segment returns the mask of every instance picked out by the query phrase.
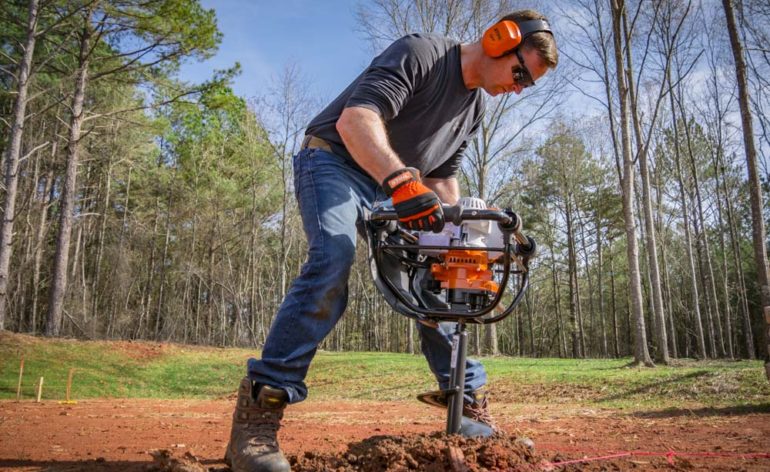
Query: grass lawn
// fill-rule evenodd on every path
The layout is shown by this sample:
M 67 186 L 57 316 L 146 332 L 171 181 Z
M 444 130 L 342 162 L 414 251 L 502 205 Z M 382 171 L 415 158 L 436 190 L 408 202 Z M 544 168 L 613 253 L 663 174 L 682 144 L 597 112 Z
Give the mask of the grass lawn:
M 71 398 L 214 398 L 232 395 L 245 371 L 245 360 L 259 352 L 242 349 L 229 349 L 143 342 L 92 342 L 39 338 L 0 332 L 0 399 L 15 399 L 20 359 L 24 357 L 23 398 L 34 398 L 35 384 L 41 376 L 45 377 L 43 399 L 63 399 L 69 369 L 75 368 Z M 494 397 L 516 403 L 568 403 L 600 408 L 738 408 L 751 406 L 753 410 L 770 411 L 770 385 L 765 378 L 760 361 L 702 361 L 680 360 L 673 366 L 650 368 L 628 368 L 630 359 L 604 360 L 533 359 L 529 358 L 491 357 L 482 359 L 487 369 Z M 330 400 L 337 398 L 369 400 L 412 400 L 416 393 L 437 388 L 422 356 L 403 354 L 356 352 L 318 352 L 307 378 L 311 399 Z

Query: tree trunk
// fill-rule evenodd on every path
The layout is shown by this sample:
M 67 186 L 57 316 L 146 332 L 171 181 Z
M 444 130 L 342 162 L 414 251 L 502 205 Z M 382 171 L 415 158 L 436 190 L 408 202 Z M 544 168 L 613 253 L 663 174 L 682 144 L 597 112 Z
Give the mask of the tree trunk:
M 526 310 L 527 316 L 530 335 L 529 340 L 529 355 L 533 357 L 537 357 L 535 349 L 535 343 L 534 312 L 533 293 L 528 290 L 525 294 L 525 299 L 527 302 Z
M 718 358 L 716 343 L 716 337 L 712 313 L 712 302 L 709 295 L 707 270 L 704 267 L 704 258 L 708 257 L 708 254 L 704 254 L 702 243 L 702 232 L 700 228 L 700 222 L 696 213 L 692 218 L 696 254 L 697 270 L 700 280 L 700 285 L 705 293 L 704 301 L 706 317 L 706 330 L 708 334 L 707 340 L 711 358 Z M 698 205 L 692 202 L 690 208 Z
M 52 168 L 46 173 L 44 189 L 40 198 L 40 202 L 38 207 L 39 215 L 35 240 L 35 244 L 33 260 L 32 281 L 33 290 L 32 294 L 31 333 L 37 334 L 38 314 L 38 306 L 40 295 L 41 268 L 45 242 L 45 236 L 48 226 L 48 209 L 49 205 L 53 199 L 54 177 L 53 169 Z M 59 120 L 54 128 L 54 137 L 50 153 L 52 162 L 54 161 L 58 151 L 58 140 Z
M 584 354 L 581 348 L 582 344 L 580 341 L 580 325 L 578 315 L 578 296 L 576 284 L 577 275 L 576 260 L 574 252 L 574 236 L 571 206 L 568 195 L 565 204 L 565 215 L 567 228 L 568 250 L 569 280 L 570 306 L 570 323 L 572 330 L 572 354 L 574 358 L 582 358 Z
M 207 327 L 206 340 L 209 345 L 214 341 L 213 324 L 214 297 L 213 290 L 213 273 L 216 235 L 216 227 L 218 223 L 218 217 L 215 217 L 215 223 L 210 236 L 207 250 L 208 254 L 207 272 L 207 276 L 205 292 L 206 292 L 207 322 Z
M 648 351 L 644 316 L 642 304 L 642 295 L 634 212 L 634 183 L 635 169 L 631 154 L 628 107 L 628 90 L 625 84 L 621 39 L 621 19 L 622 11 L 625 7 L 624 0 L 611 0 L 613 23 L 613 37 L 616 68 L 620 105 L 620 125 L 623 161 L 622 197 L 627 243 L 627 254 L 629 269 L 629 279 L 628 284 L 632 314 L 635 321 L 634 353 L 635 363 L 650 366 L 654 365 Z
M 132 170 L 132 166 L 129 166 L 126 181 L 125 199 L 123 205 L 123 212 L 119 235 L 118 237 L 117 254 L 122 258 L 125 240 L 125 235 L 128 223 L 128 216 L 130 209 L 130 197 Z M 117 303 L 113 299 L 113 294 L 110 290 L 110 312 L 107 327 L 105 332 L 109 339 L 112 335 L 117 307 Z M 117 270 L 118 266 L 116 263 L 113 269 Z
M 718 357 L 717 348 L 717 341 L 720 342 L 721 353 L 724 357 L 725 351 L 721 327 L 720 318 L 709 245 L 706 230 L 698 173 L 692 146 L 692 140 L 685 110 L 682 101 L 681 83 L 679 89 L 679 104 L 681 119 L 684 124 L 685 135 L 696 200 L 697 211 L 694 216 L 693 222 L 696 235 L 696 247 L 699 267 L 703 281 L 702 285 L 706 294 L 707 318 L 709 337 L 709 344 L 713 357 Z
M 658 171 L 654 176 L 656 195 L 656 228 L 660 233 L 662 242 L 660 255 L 661 259 L 661 287 L 665 296 L 664 301 L 664 305 L 668 326 L 668 334 L 670 354 L 674 359 L 679 357 L 677 348 L 676 331 L 675 327 L 673 306 L 669 276 L 667 258 L 666 228 L 663 223 L 663 200 L 662 191 L 663 187 L 662 178 L 662 172 Z
M 499 350 L 496 326 L 495 324 L 488 324 L 484 326 L 484 330 L 485 338 L 484 342 L 486 349 L 487 354 L 492 355 L 499 355 Z
M 764 353 L 766 377 L 770 380 L 770 278 L 768 274 L 767 255 L 765 244 L 765 229 L 764 224 L 762 192 L 757 167 L 757 153 L 754 142 L 754 136 L 743 48 L 737 29 L 732 0 L 722 0 L 726 18 L 735 65 L 744 142 L 747 163 L 752 219 L 752 236 L 755 262 L 757 269 L 758 284 L 760 288 L 764 319 L 764 328 L 761 341 Z
M 619 341 L 619 337 L 617 317 L 616 288 L 614 266 L 614 259 L 610 251 L 609 266 L 610 264 L 611 300 L 612 326 L 613 332 L 613 342 L 614 356 L 615 358 L 620 357 Z M 610 241 L 608 247 L 612 248 L 612 242 Z
M 684 189 L 683 177 L 681 167 L 678 149 L 678 142 L 675 145 L 675 156 L 677 177 L 679 185 L 679 190 L 682 208 L 683 225 L 685 234 L 685 245 L 689 268 L 689 277 L 692 300 L 692 306 L 693 322 L 695 325 L 695 333 L 698 349 L 698 356 L 702 359 L 707 358 L 706 346 L 700 307 L 700 300 L 695 263 L 692 247 L 692 239 L 690 230 L 689 213 L 686 193 Z M 675 135 L 678 134 L 675 127 Z M 675 141 L 679 138 L 675 137 Z
M 651 306 L 652 310 L 651 317 L 658 347 L 656 351 L 656 361 L 665 364 L 670 363 L 662 293 L 660 271 L 658 262 L 657 245 L 652 209 L 651 189 L 648 164 L 647 148 L 644 144 L 639 117 L 639 113 L 633 76 L 630 41 L 630 35 L 628 31 L 627 16 L 624 9 L 623 16 L 624 35 L 627 43 L 626 50 L 627 75 L 631 110 L 637 144 L 637 154 L 640 166 L 642 189 L 642 210 L 641 214 L 644 226 L 645 247 L 647 253 L 649 270 L 648 275 L 652 302 Z
M 193 312 L 197 313 L 197 307 L 200 301 L 197 297 L 193 303 L 193 298 L 191 294 L 193 290 L 193 284 L 192 280 L 195 275 L 193 271 L 196 255 L 198 228 L 198 207 L 199 203 L 198 184 L 198 178 L 196 174 L 194 186 L 195 186 L 192 214 L 190 217 L 191 225 L 191 239 L 190 248 L 185 275 L 184 296 L 185 304 L 184 308 L 185 326 L 185 340 L 188 336 L 198 342 L 197 324 L 198 320 L 196 315 L 193 324 L 193 328 L 189 327 L 190 319 Z M 252 217 L 252 227 L 250 232 L 251 238 L 249 246 L 249 263 L 247 271 L 249 275 L 250 291 L 249 303 L 252 322 L 252 331 L 254 328 L 253 319 L 255 315 L 255 298 L 254 293 L 256 280 L 254 276 L 255 265 L 254 228 L 254 218 Z M 252 192 L 254 194 L 256 185 L 252 184 Z M 254 212 L 254 205 L 252 202 L 252 215 Z M 192 329 L 192 334 L 187 331 Z
M 587 247 L 586 244 L 585 225 L 581 218 L 579 218 L 581 241 L 581 245 L 583 253 L 583 258 L 586 269 L 586 277 L 588 285 L 588 307 L 589 333 L 592 328 L 595 328 L 595 309 L 592 295 L 594 292 Z M 585 340 L 584 331 L 581 331 L 582 339 L 583 343 L 582 348 L 585 355 L 589 355 L 588 350 L 585 345 Z M 580 311 L 582 321 L 582 308 Z
M 408 328 L 407 339 L 407 353 L 411 354 L 415 354 L 414 343 L 415 343 L 414 336 L 414 332 L 415 322 L 409 319 L 407 324 Z
M 76 186 L 81 128 L 84 118 L 84 100 L 87 81 L 92 32 L 90 23 L 92 12 L 89 10 L 85 17 L 80 39 L 79 65 L 72 102 L 72 113 L 69 125 L 69 130 L 65 177 L 61 199 L 59 229 L 57 237 L 57 241 L 49 300 L 49 309 L 46 327 L 46 336 L 58 336 L 60 332 L 63 312 L 63 303 L 67 285 L 67 271 L 74 206 L 76 197 Z
M 71 280 L 73 282 L 72 287 L 77 286 L 77 278 L 79 267 L 78 269 L 79 264 L 82 260 L 81 250 L 83 238 L 83 220 L 81 219 L 76 226 L 77 229 L 74 247 L 74 253 L 72 259 L 73 263 L 71 267 L 70 274 L 67 280 Z M 82 314 L 82 319 L 85 329 L 87 329 L 87 318 L 83 312 Z M 77 294 L 72 293 L 69 298 L 72 299 Z M 85 309 L 85 304 L 81 305 L 81 309 Z M 65 289 L 65 299 L 67 296 L 67 292 Z M 85 291 L 81 290 L 81 297 Z M 75 306 L 73 302 L 73 307 Z M 81 283 L 82 285 L 82 278 Z
M 258 171 L 255 167 L 252 171 L 252 180 L 251 187 L 252 191 L 249 239 L 249 270 L 250 278 L 249 282 L 250 286 L 250 307 L 252 319 L 252 329 L 256 334 L 257 341 L 260 345 L 265 336 L 261 329 L 262 307 L 259 284 L 260 273 L 258 255 L 259 230 L 258 207 L 258 194 L 256 176 Z M 197 189 L 196 191 L 196 199 L 198 198 Z
M 608 348 L 606 330 L 606 320 L 605 305 L 603 285 L 603 256 L 600 220 L 597 217 L 596 226 L 597 265 L 598 268 L 597 279 L 599 302 L 600 328 L 601 327 L 602 355 L 604 358 L 608 357 Z
M 15 218 L 21 148 L 25 121 L 28 91 L 37 33 L 39 0 L 29 0 L 26 39 L 23 48 L 23 53 L 17 72 L 17 94 L 13 109 L 13 118 L 4 161 L 5 167 L 4 183 L 5 187 L 5 199 L 3 205 L 3 215 L 0 221 L 0 331 L 5 328 L 6 309 L 10 259 L 13 248 L 13 228 Z
M 657 241 L 653 220 L 651 194 L 649 178 L 648 160 L 646 153 L 641 153 L 639 157 L 642 186 L 642 195 L 643 221 L 645 228 L 645 245 L 648 258 L 648 264 L 652 303 L 652 313 L 658 348 L 656 352 L 656 361 L 665 364 L 670 364 L 665 316 L 662 293 L 660 270 L 658 262 Z
M 729 279 L 728 275 L 729 273 L 727 257 L 727 249 L 725 241 L 725 230 L 722 201 L 727 197 L 720 194 L 721 186 L 719 180 L 719 155 L 721 152 L 721 145 L 714 154 L 714 175 L 716 180 L 716 184 L 715 188 L 716 192 L 719 242 L 719 249 L 721 256 L 721 261 L 722 281 L 721 288 L 724 305 L 724 325 L 726 345 L 726 354 L 729 359 L 734 359 L 735 356 L 733 343 L 732 339 L 733 335 L 732 322 L 732 313 L 730 301 Z
M 36 239 L 33 235 L 34 229 L 32 223 L 32 209 L 38 206 L 35 203 L 39 200 L 38 195 L 38 191 L 40 183 L 40 165 L 41 157 L 37 154 L 34 159 L 31 182 L 29 186 L 29 208 L 27 212 L 23 238 L 25 248 L 23 260 L 18 266 L 19 277 L 17 277 L 20 287 L 22 291 L 19 306 L 19 320 L 17 324 L 17 331 L 22 332 L 25 328 L 25 320 L 27 311 L 27 296 L 34 301 L 35 296 L 31 282 L 26 276 L 29 272 L 28 267 L 32 265 L 34 258 L 34 251 Z M 44 124 L 39 131 L 40 136 L 45 134 L 46 128 Z M 26 327 L 29 331 L 29 323 Z
M 97 330 L 97 313 L 99 313 L 99 298 L 102 267 L 101 268 L 104 251 L 107 221 L 110 210 L 111 187 L 112 181 L 112 169 L 113 151 L 118 128 L 114 125 L 111 131 L 112 137 L 112 148 L 109 153 L 106 168 L 104 198 L 102 205 L 101 216 L 99 226 L 97 249 L 95 260 L 94 274 L 91 286 L 91 311 L 93 319 L 92 336 L 96 338 Z
M 698 356 L 704 360 L 707 356 L 703 327 L 699 305 L 699 299 L 696 273 L 694 259 L 692 252 L 692 242 L 690 232 L 689 216 L 681 166 L 679 137 L 677 117 L 673 95 L 673 87 L 671 87 L 671 78 L 669 74 L 668 81 L 671 88 L 670 95 L 670 100 L 674 133 L 674 155 L 679 191 L 682 207 L 683 224 L 685 235 L 685 247 L 688 259 L 690 280 L 690 287 L 692 294 L 692 306 L 698 350 Z
M 673 306 L 671 298 L 671 285 L 669 281 L 666 245 L 664 243 L 661 247 L 662 277 L 663 286 L 667 297 L 666 311 L 668 320 L 669 330 L 668 336 L 670 349 L 670 353 L 673 358 L 678 358 L 677 337 L 677 333 L 675 325 Z
M 165 227 L 165 234 L 160 266 L 159 289 L 158 299 L 156 309 L 154 333 L 154 338 L 157 340 L 161 339 L 160 335 L 166 321 L 164 315 L 165 291 L 168 254 L 171 235 L 171 229 L 172 197 L 173 193 L 171 184 L 169 184 L 167 190 Z M 176 177 L 176 172 L 173 176 Z
M 152 232 L 150 238 L 151 247 L 150 249 L 149 262 L 147 266 L 147 275 L 145 284 L 141 294 L 141 312 L 138 320 L 134 337 L 137 338 L 144 338 L 146 335 L 144 325 L 149 325 L 150 309 L 152 302 L 152 295 L 153 291 L 157 249 L 156 243 L 159 215 L 159 203 L 157 195 L 155 200 Z
M 755 349 L 752 328 L 750 320 L 743 267 L 741 263 L 742 259 L 735 220 L 733 216 L 732 202 L 728 195 L 728 191 L 724 169 L 724 163 L 720 161 L 719 171 L 718 175 L 721 179 L 722 189 L 725 196 L 725 207 L 727 218 L 727 223 L 733 262 L 735 272 L 738 286 L 738 295 L 741 314 L 741 319 L 744 326 L 744 345 L 749 359 L 755 359 Z
M 560 305 L 560 295 L 558 275 L 559 273 L 556 268 L 555 261 L 555 256 L 552 248 L 551 253 L 551 271 L 552 279 L 554 310 L 556 315 L 557 325 L 557 332 L 559 353 L 559 357 L 566 357 L 567 348 L 566 347 L 566 340 L 562 320 Z
M 282 213 L 280 230 L 281 234 L 280 245 L 280 297 L 282 301 L 285 297 L 288 280 L 287 269 L 287 264 L 288 250 L 286 242 L 287 238 L 287 226 L 286 222 L 288 209 L 289 189 L 287 181 L 288 175 L 288 171 L 285 156 L 281 156 L 282 184 Z
M 642 301 L 643 311 L 645 314 L 645 319 L 648 336 L 653 335 L 649 342 L 650 348 L 655 352 L 657 348 L 657 343 L 654 334 L 656 331 L 656 322 L 651 288 L 652 284 L 649 269 L 646 265 L 644 256 L 640 262 L 641 287 L 643 296 Z M 635 224 L 638 231 L 638 238 L 643 244 L 646 240 L 646 234 L 642 218 L 643 212 L 641 204 L 642 200 L 640 190 L 640 186 L 635 186 L 635 203 L 636 207 L 635 216 L 636 214 Z
M 171 202 L 170 189 L 169 192 L 168 205 L 166 209 L 166 229 L 160 267 L 159 290 L 156 311 L 154 333 L 155 340 L 160 340 L 160 334 L 165 324 L 164 311 L 164 299 L 166 279 L 166 262 L 168 258 L 168 251 L 170 240 L 171 225 L 170 220 Z

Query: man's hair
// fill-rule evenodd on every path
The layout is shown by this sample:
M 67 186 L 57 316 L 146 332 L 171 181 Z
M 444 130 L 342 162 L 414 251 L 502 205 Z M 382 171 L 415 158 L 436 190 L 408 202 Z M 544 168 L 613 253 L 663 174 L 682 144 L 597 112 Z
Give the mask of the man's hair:
M 552 34 L 545 32 L 538 32 L 528 36 L 520 46 L 524 50 L 532 50 L 536 51 L 545 66 L 551 69 L 555 69 L 558 63 L 558 53 L 555 40 Z M 519 23 L 530 20 L 547 20 L 544 15 L 534 10 L 527 9 L 513 12 L 503 17 L 500 21 L 510 20 Z

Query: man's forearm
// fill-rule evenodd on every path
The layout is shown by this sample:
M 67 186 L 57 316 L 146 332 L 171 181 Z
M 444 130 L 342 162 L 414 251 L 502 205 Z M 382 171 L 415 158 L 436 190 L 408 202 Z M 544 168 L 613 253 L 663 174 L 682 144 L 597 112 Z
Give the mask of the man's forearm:
M 342 114 L 337 122 L 336 127 L 348 151 L 356 162 L 360 166 L 379 183 L 394 172 L 405 166 L 389 144 L 385 127 L 380 116 L 376 113 L 366 108 L 358 107 L 351 107 L 343 110 Z
M 366 108 L 358 107 L 352 107 L 344 109 L 336 125 L 338 131 L 348 151 L 356 162 L 371 176 L 379 183 L 394 172 L 405 166 L 388 142 L 385 126 L 378 114 Z M 441 179 L 433 178 L 424 178 L 424 183 L 427 187 L 434 191 L 443 203 L 455 205 L 459 198 L 459 185 L 456 178 Z

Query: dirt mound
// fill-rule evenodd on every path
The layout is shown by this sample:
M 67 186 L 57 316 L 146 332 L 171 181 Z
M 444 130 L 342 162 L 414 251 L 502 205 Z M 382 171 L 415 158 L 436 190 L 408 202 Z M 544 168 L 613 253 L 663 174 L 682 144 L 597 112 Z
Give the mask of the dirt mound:
M 315 471 L 345 472 L 350 471 L 373 472 L 417 471 L 438 472 L 450 471 L 459 472 L 526 470 L 543 470 L 549 463 L 526 446 L 517 441 L 515 437 L 499 434 L 489 438 L 470 439 L 457 436 L 448 436 L 442 433 L 396 436 L 379 435 L 368 438 L 362 441 L 349 443 L 346 451 L 338 454 L 317 454 L 309 451 L 301 455 L 290 456 L 289 460 L 293 470 L 310 472 Z
M 151 472 L 207 472 L 208 469 L 202 465 L 197 457 L 190 451 L 182 453 L 174 452 L 167 449 L 148 451 L 153 458 L 153 463 L 146 469 Z
M 150 361 L 166 354 L 173 345 L 146 341 L 137 341 L 127 340 L 125 341 L 116 341 L 102 342 L 103 346 L 108 346 L 110 350 L 121 353 L 119 354 L 132 360 L 143 361 Z
M 0 330 L 0 346 L 8 347 L 12 346 L 16 349 L 44 342 L 39 338 L 31 335 L 20 333 L 16 333 L 4 330 Z

